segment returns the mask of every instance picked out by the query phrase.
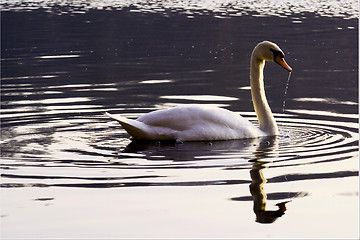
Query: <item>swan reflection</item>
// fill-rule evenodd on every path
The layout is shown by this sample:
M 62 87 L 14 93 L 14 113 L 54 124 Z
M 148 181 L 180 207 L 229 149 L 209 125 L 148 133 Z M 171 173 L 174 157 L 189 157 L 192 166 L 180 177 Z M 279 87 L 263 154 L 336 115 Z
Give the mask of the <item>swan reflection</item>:
M 262 170 L 268 166 L 269 160 L 276 158 L 277 154 L 278 143 L 276 137 L 269 137 L 265 138 L 248 139 L 229 141 L 199 142 L 186 142 L 182 144 L 174 142 L 136 141 L 131 142 L 122 152 L 126 157 L 130 152 L 139 155 L 151 161 L 172 161 L 176 162 L 189 161 L 195 161 L 199 163 L 203 163 L 208 160 L 221 160 L 215 165 L 209 164 L 203 165 L 193 164 L 193 168 L 218 167 L 227 170 L 245 170 L 251 168 L 250 173 L 251 181 L 247 180 L 239 181 L 230 180 L 220 181 L 224 184 L 249 184 L 250 192 L 251 196 L 238 197 L 230 199 L 236 201 L 253 201 L 253 210 L 256 216 L 256 222 L 263 223 L 272 223 L 277 219 L 285 214 L 287 201 L 283 201 L 276 204 L 279 209 L 271 210 L 267 210 L 267 195 L 264 190 L 264 186 L 267 181 L 263 174 Z M 197 186 L 208 184 L 219 184 L 218 181 L 195 182 L 184 182 L 182 183 L 176 182 L 176 185 Z M 289 199 L 291 193 L 273 193 L 269 195 L 271 200 L 274 195 L 278 201 Z M 179 165 L 172 165 L 176 167 Z
M 284 205 L 290 201 L 281 202 L 275 205 L 280 209 L 276 210 L 266 210 L 266 204 L 267 196 L 264 190 L 263 186 L 267 181 L 262 172 L 262 169 L 267 168 L 264 165 L 264 163 L 259 161 L 254 164 L 250 172 L 250 174 L 252 181 L 250 185 L 250 192 L 253 198 L 253 210 L 256 215 L 256 221 L 260 223 L 272 223 L 278 218 L 284 215 L 286 210 L 286 205 Z
M 256 152 L 254 154 L 256 159 L 251 162 L 254 162 L 250 172 L 251 179 L 252 181 L 250 185 L 250 192 L 253 198 L 253 210 L 256 215 L 256 222 L 263 223 L 272 223 L 278 218 L 284 215 L 286 210 L 287 210 L 286 205 L 289 201 L 280 202 L 275 205 L 279 208 L 276 210 L 266 210 L 266 204 L 267 196 L 264 190 L 264 185 L 267 181 L 263 174 L 262 170 L 267 167 L 265 162 L 261 161 L 261 159 L 266 157 L 273 151 L 278 148 L 277 147 L 278 144 L 276 136 L 271 138 L 267 138 L 260 142 Z
M 127 145 L 121 154 L 134 153 L 145 155 L 147 160 L 161 160 L 184 161 L 195 161 L 220 158 L 218 159 L 230 158 L 234 155 L 243 157 L 248 160 L 253 159 L 253 151 L 255 151 L 259 140 L 253 139 L 244 139 L 242 140 L 216 141 L 205 141 L 193 142 L 177 143 L 174 141 L 144 141 L 134 140 Z

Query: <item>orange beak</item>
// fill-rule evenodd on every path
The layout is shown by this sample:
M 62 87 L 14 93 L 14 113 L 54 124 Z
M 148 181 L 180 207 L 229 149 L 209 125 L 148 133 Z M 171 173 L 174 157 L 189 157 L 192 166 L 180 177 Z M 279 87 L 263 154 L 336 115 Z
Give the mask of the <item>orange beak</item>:
M 280 55 L 279 55 L 273 60 L 285 69 L 289 71 L 290 73 L 292 70 L 292 68 L 285 62 L 284 58 L 280 57 Z

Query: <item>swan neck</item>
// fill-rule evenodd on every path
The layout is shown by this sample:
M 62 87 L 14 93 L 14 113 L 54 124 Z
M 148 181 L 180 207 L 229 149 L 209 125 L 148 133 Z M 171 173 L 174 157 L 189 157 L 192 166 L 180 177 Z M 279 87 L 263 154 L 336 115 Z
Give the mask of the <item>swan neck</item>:
M 265 64 L 265 61 L 255 57 L 253 53 L 251 59 L 250 74 L 250 78 L 251 94 L 254 108 L 259 122 L 260 128 L 265 134 L 269 136 L 278 135 L 278 128 L 269 105 L 266 98 L 264 86 L 263 76 L 263 72 Z

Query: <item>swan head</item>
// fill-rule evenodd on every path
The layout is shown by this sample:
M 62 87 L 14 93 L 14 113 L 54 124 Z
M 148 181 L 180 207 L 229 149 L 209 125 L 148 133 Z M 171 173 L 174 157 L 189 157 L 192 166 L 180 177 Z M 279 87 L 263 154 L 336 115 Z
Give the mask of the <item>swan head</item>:
M 258 44 L 254 49 L 252 54 L 252 58 L 254 58 L 258 60 L 259 61 L 269 61 L 278 63 L 281 66 L 285 69 L 290 72 L 292 71 L 292 68 L 286 63 L 284 58 L 286 56 L 283 52 L 276 44 L 269 41 L 263 41 Z

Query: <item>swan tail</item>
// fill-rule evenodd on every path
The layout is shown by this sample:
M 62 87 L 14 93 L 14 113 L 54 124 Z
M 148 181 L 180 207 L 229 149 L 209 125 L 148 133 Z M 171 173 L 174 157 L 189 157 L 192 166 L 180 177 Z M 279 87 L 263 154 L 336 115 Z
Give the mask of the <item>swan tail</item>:
M 114 120 L 115 120 L 121 124 L 121 125 L 133 138 L 141 140 L 142 139 L 147 139 L 151 138 L 149 136 L 148 129 L 147 125 L 141 122 L 135 120 L 124 118 L 126 117 L 118 116 L 120 115 L 115 116 L 107 112 L 105 112 L 105 116 L 106 115 Z

